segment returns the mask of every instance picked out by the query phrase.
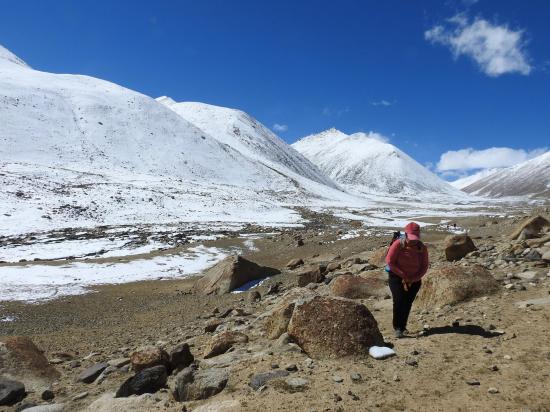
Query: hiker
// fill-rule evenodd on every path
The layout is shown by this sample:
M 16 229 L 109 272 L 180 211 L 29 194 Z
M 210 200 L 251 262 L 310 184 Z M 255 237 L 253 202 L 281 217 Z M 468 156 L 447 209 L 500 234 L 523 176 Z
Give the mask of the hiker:
M 421 279 L 427 271 L 429 263 L 427 247 L 420 240 L 420 228 L 417 223 L 411 222 L 404 227 L 405 236 L 393 240 L 386 257 L 386 270 L 389 276 L 389 285 L 393 298 L 393 322 L 394 334 L 396 338 L 402 338 L 407 331 L 406 328 L 409 315 L 413 302 L 421 286 Z

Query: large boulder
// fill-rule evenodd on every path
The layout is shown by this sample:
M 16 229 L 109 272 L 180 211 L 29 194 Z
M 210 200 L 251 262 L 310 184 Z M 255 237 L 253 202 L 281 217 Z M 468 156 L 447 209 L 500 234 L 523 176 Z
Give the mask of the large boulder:
M 241 343 L 247 343 L 249 339 L 247 335 L 243 333 L 235 331 L 226 331 L 214 336 L 213 336 L 205 352 L 204 357 L 206 359 L 222 354 L 228 351 L 234 344 Z
M 0 340 L 0 375 L 22 382 L 28 391 L 39 392 L 45 389 L 50 388 L 52 383 L 60 377 L 60 374 L 48 361 L 41 350 L 28 337 L 18 336 L 12 336 Z
M 309 300 L 295 306 L 288 328 L 288 335 L 311 357 L 319 358 L 327 357 L 367 356 L 369 348 L 374 345 L 380 345 L 384 344 L 377 322 L 370 312 L 367 307 L 352 300 L 331 297 L 315 296 Z
M 350 299 L 364 299 L 372 296 L 379 297 L 383 297 L 389 294 L 389 289 L 385 281 L 375 277 L 368 277 L 349 275 L 343 275 L 335 278 L 330 284 L 330 291 L 331 295 Z
M 188 343 L 181 343 L 174 348 L 170 353 L 169 360 L 171 368 L 179 371 L 192 364 L 194 360 L 194 356 L 192 354 Z
M 206 399 L 219 393 L 224 389 L 229 378 L 229 370 L 220 368 L 211 368 L 198 371 L 193 367 L 189 367 L 184 369 L 176 375 L 173 391 L 174 398 L 178 401 L 182 402 Z
M 156 366 L 163 365 L 169 367 L 169 356 L 166 351 L 158 347 L 154 346 L 143 346 L 136 349 L 130 356 L 130 360 L 134 371 L 138 372 L 144 369 L 150 368 Z
M 550 231 L 550 221 L 542 216 L 538 215 L 533 217 L 532 217 L 525 220 L 518 225 L 510 237 L 513 240 L 519 239 L 520 240 L 524 240 L 539 237 L 540 234 Z
M 470 252 L 477 250 L 477 249 L 472 240 L 469 236 L 465 234 L 459 235 L 452 235 L 448 236 L 445 240 L 445 256 L 447 261 L 454 261 L 459 260 L 466 256 Z
M 90 404 L 84 411 L 87 412 L 124 412 L 147 411 L 159 411 L 176 410 L 181 411 L 181 407 L 172 409 L 168 409 L 160 406 L 155 395 L 147 393 L 139 396 L 135 396 L 120 398 L 116 398 L 114 393 L 109 392 L 104 394 Z
M 228 257 L 206 271 L 205 275 L 197 281 L 196 288 L 200 293 L 207 294 L 225 294 L 249 282 L 271 276 L 280 273 L 278 270 L 267 267 L 263 267 L 242 257 L 243 256 L 234 255 Z
M 268 313 L 265 317 L 264 329 L 268 338 L 271 339 L 276 339 L 286 332 L 295 306 L 297 302 L 301 302 L 307 299 L 317 295 L 317 294 L 309 289 L 303 288 L 294 288 L 287 292 L 282 297 Z
M 430 269 L 422 281 L 422 285 L 415 303 L 421 307 L 429 308 L 440 307 L 446 305 L 450 305 L 477 297 L 486 295 L 497 291 L 499 286 L 488 270 L 481 266 L 477 265 L 466 267 L 446 263 Z

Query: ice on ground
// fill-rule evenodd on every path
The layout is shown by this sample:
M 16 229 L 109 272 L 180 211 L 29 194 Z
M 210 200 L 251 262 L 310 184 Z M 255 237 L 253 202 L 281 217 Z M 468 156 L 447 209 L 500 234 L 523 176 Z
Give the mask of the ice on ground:
M 114 284 L 162 278 L 173 278 L 186 277 L 200 272 L 212 266 L 227 256 L 225 251 L 212 247 L 206 247 L 201 245 L 187 250 L 179 254 L 157 256 L 151 259 L 142 259 L 109 263 L 76 262 L 62 265 L 31 264 L 20 266 L 8 266 L 2 267 L 2 278 L 0 282 L 0 301 L 19 301 L 34 302 L 56 298 L 67 295 L 74 295 L 86 293 L 88 287 L 104 284 Z
M 245 292 L 257 287 L 261 286 L 268 278 L 264 278 L 250 281 L 239 287 L 233 290 L 232 293 L 240 293 Z
M 396 352 L 392 349 L 388 347 L 373 346 L 369 348 L 369 355 L 374 358 L 377 359 L 383 359 L 396 355 Z
M 13 316 L 9 315 L 1 317 L 0 318 L 0 322 L 12 322 L 16 320 L 17 319 Z

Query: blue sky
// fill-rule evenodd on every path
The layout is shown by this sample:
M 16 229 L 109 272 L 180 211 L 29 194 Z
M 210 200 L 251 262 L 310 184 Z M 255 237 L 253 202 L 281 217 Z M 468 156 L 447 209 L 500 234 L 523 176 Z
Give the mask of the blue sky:
M 540 153 L 534 150 L 550 146 L 550 2 L 543 0 L 482 0 L 290 1 L 215 0 L 183 1 L 17 0 L 3 2 L 0 18 L 0 43 L 38 70 L 85 74 L 109 80 L 152 96 L 168 95 L 179 101 L 198 101 L 243 109 L 270 127 L 278 126 L 278 134 L 290 144 L 300 137 L 335 126 L 345 132 L 376 131 L 424 164 L 431 164 L 447 177 L 468 173 L 483 166 L 510 164 Z M 482 151 L 491 147 L 508 148 L 503 150 Z

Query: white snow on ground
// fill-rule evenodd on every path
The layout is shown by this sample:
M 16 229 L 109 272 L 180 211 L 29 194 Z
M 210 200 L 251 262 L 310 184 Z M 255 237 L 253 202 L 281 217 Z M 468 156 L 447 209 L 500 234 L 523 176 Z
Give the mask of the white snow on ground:
M 104 284 L 115 284 L 135 281 L 184 277 L 199 273 L 215 264 L 227 256 L 225 252 L 218 249 L 201 246 L 196 246 L 179 255 L 170 255 L 158 256 L 150 259 L 134 260 L 126 262 L 104 263 L 78 262 L 60 265 L 31 264 L 23 266 L 8 266 L 2 267 L 2 286 L 0 290 L 0 301 L 19 301 L 34 302 L 52 299 L 68 295 L 75 295 L 89 292 L 88 287 Z
M 13 316 L 8 315 L 0 318 L 0 322 L 12 322 L 16 320 L 17 319 Z

